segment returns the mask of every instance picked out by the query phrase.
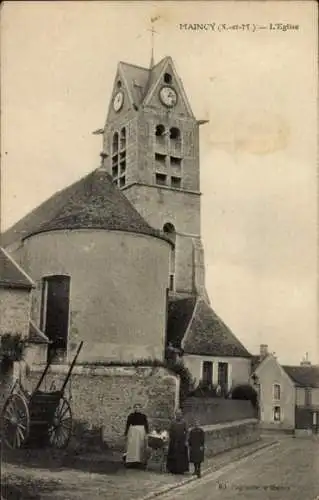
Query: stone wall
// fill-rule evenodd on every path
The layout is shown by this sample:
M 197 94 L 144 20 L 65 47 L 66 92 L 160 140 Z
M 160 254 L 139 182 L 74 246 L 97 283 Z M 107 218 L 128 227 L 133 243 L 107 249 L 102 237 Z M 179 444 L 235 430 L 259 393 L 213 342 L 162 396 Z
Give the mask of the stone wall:
M 31 294 L 29 289 L 4 288 L 0 288 L 0 336 L 6 333 L 19 334 L 27 337 L 29 328 Z
M 248 419 L 241 421 L 234 421 L 230 423 L 217 424 L 203 427 L 205 431 L 205 456 L 208 458 L 224 451 L 246 445 L 257 441 L 261 438 L 261 434 L 258 419 Z
M 178 379 L 164 368 L 140 367 L 131 367 L 75 366 L 71 379 L 66 389 L 65 396 L 71 399 L 71 404 L 74 420 L 78 427 L 83 427 L 100 430 L 107 445 L 117 447 L 122 445 L 126 419 L 135 402 L 140 403 L 149 419 L 151 428 L 158 427 L 166 429 L 178 405 L 179 383 Z M 54 380 L 56 389 L 60 388 L 68 368 L 66 365 L 53 365 L 50 370 L 41 388 L 43 390 L 49 390 Z M 27 381 L 27 389 L 32 390 L 40 377 L 43 367 L 34 367 Z
M 250 401 L 235 400 L 219 398 L 201 398 L 193 397 L 187 399 L 183 404 L 183 409 L 185 418 L 190 425 L 192 425 L 195 419 L 198 419 L 201 425 L 207 425 L 233 421 L 238 421 L 256 417 L 256 411 Z

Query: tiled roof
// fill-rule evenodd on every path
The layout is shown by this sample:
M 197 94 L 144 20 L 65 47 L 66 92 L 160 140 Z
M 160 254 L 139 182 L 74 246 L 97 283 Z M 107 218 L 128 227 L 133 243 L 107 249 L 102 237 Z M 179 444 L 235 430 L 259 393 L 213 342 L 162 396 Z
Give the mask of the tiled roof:
M 34 287 L 34 283 L 31 279 L 20 267 L 6 251 L 2 248 L 0 248 L 0 287 L 13 288 L 23 288 L 30 289 Z
M 283 366 L 283 368 L 288 375 L 293 381 L 296 385 L 302 387 L 306 387 L 319 388 L 319 366 L 310 365 L 312 366 Z
M 123 231 L 145 234 L 159 237 L 168 241 L 164 235 L 150 226 L 137 211 L 119 189 L 113 185 L 111 177 L 104 169 L 99 168 L 70 186 L 54 195 L 10 229 L 3 235 L 3 241 L 8 244 L 20 238 L 24 238 L 33 234 L 55 230 L 80 229 L 101 229 Z
M 181 343 L 192 317 L 192 316 L 196 302 L 196 297 L 187 298 L 174 300 L 169 300 L 168 311 L 167 338 L 168 342 L 171 342 L 174 347 L 180 347 Z
M 182 347 L 186 354 L 219 356 L 225 356 L 244 357 L 251 358 L 251 355 L 230 330 L 221 320 L 205 300 L 194 296 L 188 298 L 172 300 L 169 301 L 168 310 L 167 341 L 172 343 L 174 347 Z
M 184 352 L 189 354 L 232 357 L 244 357 L 251 358 L 251 355 L 226 325 L 217 315 L 212 308 L 208 305 L 204 299 L 199 299 L 196 305 L 196 309 L 191 323 L 183 343 Z
M 33 321 L 30 321 L 29 326 L 29 333 L 28 340 L 30 343 L 43 344 L 47 344 L 50 342 L 47 336 L 37 327 Z

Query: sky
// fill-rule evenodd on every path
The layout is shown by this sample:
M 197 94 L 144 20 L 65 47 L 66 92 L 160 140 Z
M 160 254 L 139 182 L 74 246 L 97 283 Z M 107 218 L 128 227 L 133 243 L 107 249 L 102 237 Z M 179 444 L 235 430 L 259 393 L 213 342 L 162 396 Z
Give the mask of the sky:
M 307 351 L 311 362 L 319 362 L 317 287 L 318 283 L 317 262 L 317 52 L 316 2 L 280 2 L 123 2 L 11 2 L 2 3 L 1 20 L 1 225 L 4 230 L 56 191 L 84 176 L 99 165 L 102 139 L 91 132 L 104 126 L 117 63 L 122 60 L 143 66 L 149 66 L 151 51 L 150 17 L 155 17 L 155 63 L 168 54 L 172 57 L 196 117 L 210 121 L 201 128 L 200 152 L 202 205 L 202 235 L 205 252 L 207 289 L 214 309 L 252 353 L 258 352 L 260 344 L 267 344 L 283 364 L 299 364 Z M 250 24 L 250 30 L 218 30 L 218 26 L 223 25 Z M 197 23 L 216 26 L 202 31 L 179 26 Z M 275 23 L 287 23 L 300 28 L 283 31 Z M 265 25 L 265 29 L 254 31 L 254 25 Z

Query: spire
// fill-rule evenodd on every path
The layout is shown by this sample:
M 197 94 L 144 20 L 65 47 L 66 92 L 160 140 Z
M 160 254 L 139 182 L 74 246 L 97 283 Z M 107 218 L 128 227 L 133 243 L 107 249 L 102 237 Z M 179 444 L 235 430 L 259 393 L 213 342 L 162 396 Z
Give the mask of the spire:
M 150 31 L 151 33 L 151 54 L 150 67 L 150 71 L 154 66 L 154 34 L 158 34 L 158 32 L 156 32 L 154 28 L 154 23 L 161 17 L 159 16 L 155 16 L 157 17 L 153 17 L 150 19 L 151 23 L 151 29 L 147 31 Z

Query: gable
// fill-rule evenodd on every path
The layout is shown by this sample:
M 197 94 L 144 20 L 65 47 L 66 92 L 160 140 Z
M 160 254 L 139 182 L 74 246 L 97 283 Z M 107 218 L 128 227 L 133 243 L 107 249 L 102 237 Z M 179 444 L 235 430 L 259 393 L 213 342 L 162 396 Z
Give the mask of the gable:
M 143 105 L 144 108 L 159 109 L 173 113 L 194 118 L 190 105 L 181 80 L 178 75 L 172 60 L 170 57 L 166 57 L 159 65 L 152 70 L 151 80 L 151 84 L 147 94 L 145 97 Z M 173 88 L 177 93 L 177 101 L 175 107 L 170 109 L 165 107 L 160 99 L 159 94 L 162 87 L 167 86 Z M 165 80 L 165 75 L 167 74 L 171 76 L 171 81 L 167 82 Z
M 125 63 L 119 63 L 114 81 L 107 114 L 106 123 L 113 121 L 121 117 L 131 110 L 139 104 L 139 100 L 138 91 L 134 84 L 135 79 L 134 75 L 140 75 L 140 72 L 137 70 L 129 72 L 126 68 L 132 66 Z M 117 95 L 122 93 L 123 97 L 123 101 L 122 105 L 118 111 L 115 110 L 114 105 L 114 101 Z M 140 81 L 140 77 L 136 79 Z
M 259 365 L 254 372 L 261 381 L 265 379 L 280 383 L 281 379 L 282 380 L 288 381 L 291 386 L 293 383 L 287 375 L 275 357 L 269 354 Z

